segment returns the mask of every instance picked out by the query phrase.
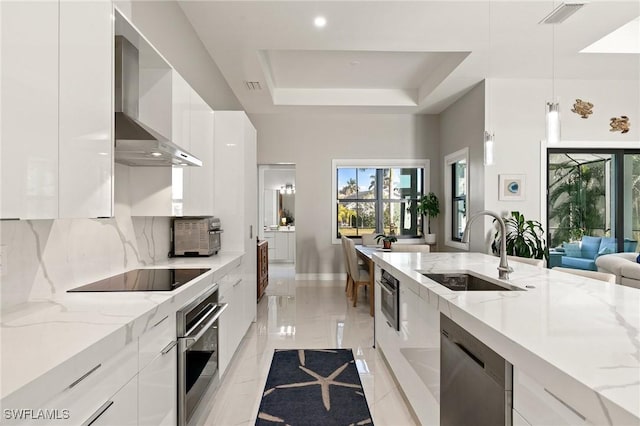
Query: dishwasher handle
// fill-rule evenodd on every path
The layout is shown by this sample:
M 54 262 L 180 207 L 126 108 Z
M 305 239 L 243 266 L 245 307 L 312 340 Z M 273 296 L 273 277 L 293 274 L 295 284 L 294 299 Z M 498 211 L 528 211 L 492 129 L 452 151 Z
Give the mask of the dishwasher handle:
M 461 343 L 459 342 L 452 342 L 462 351 L 477 364 L 482 368 L 484 369 L 485 367 L 485 363 L 468 349 Z

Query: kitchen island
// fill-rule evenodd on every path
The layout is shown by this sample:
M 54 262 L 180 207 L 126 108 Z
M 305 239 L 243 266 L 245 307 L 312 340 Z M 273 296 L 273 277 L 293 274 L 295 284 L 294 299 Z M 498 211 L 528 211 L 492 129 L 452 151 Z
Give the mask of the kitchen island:
M 605 283 L 568 274 L 512 262 L 513 272 L 508 283 L 523 291 L 453 291 L 425 277 L 422 273 L 467 271 L 497 280 L 498 257 L 475 253 L 375 253 L 373 257 L 376 264 L 376 346 L 382 351 L 421 424 L 439 424 L 440 380 L 440 342 L 439 315 L 444 314 L 511 363 L 514 370 L 514 424 L 583 424 L 640 425 L 640 291 L 629 287 Z M 380 269 L 384 269 L 400 281 L 399 332 L 388 326 L 380 307 Z

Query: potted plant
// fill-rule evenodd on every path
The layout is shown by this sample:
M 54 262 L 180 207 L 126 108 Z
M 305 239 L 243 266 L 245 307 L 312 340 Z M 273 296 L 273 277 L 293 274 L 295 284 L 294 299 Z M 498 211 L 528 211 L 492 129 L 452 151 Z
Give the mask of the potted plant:
M 398 241 L 395 235 L 391 235 L 377 234 L 374 238 L 379 245 L 380 241 L 381 240 L 382 240 L 384 249 L 390 249 L 391 247 L 391 243 Z
M 418 202 L 417 207 L 417 212 L 422 215 L 427 216 L 427 233 L 425 236 L 425 242 L 428 244 L 434 244 L 436 241 L 436 234 L 431 233 L 430 222 L 431 218 L 437 217 L 440 212 L 439 205 L 439 201 L 437 197 L 434 192 L 429 192 L 428 194 L 423 196 Z
M 548 259 L 549 255 L 548 248 L 545 243 L 544 237 L 544 231 L 539 221 L 526 220 L 524 216 L 517 211 L 512 211 L 510 217 L 503 217 L 506 227 L 506 243 L 507 255 L 529 258 L 542 259 Z M 494 253 L 499 254 L 499 230 L 494 234 L 494 240 L 491 246 Z

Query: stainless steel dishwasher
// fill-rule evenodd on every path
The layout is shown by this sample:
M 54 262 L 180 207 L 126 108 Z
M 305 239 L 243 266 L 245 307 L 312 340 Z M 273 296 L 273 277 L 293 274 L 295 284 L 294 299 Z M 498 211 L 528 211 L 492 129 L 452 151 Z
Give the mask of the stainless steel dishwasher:
M 512 389 L 513 383 L 512 374 L 513 368 L 511 364 L 449 318 L 441 314 L 440 318 L 441 338 L 441 381 L 440 426 L 483 426 L 512 425 Z

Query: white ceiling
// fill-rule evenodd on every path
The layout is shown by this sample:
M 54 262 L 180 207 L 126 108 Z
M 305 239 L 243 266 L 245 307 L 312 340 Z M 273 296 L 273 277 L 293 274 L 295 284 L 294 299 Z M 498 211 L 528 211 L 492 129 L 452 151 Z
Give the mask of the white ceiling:
M 250 113 L 347 111 L 376 112 L 438 113 L 484 78 L 630 79 L 637 80 L 640 74 L 640 55 L 626 54 L 579 53 L 585 48 L 640 15 L 640 1 L 592 0 L 565 22 L 555 26 L 538 23 L 560 2 L 542 0 L 522 1 L 343 1 L 224 1 L 178 0 L 183 10 L 244 108 Z M 327 17 L 325 28 L 314 28 L 313 19 L 320 15 Z M 259 81 L 263 90 L 248 90 L 245 81 Z

